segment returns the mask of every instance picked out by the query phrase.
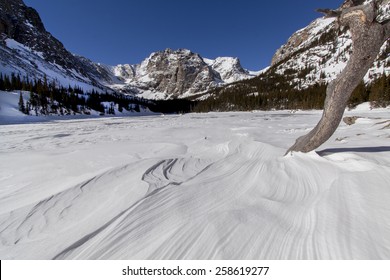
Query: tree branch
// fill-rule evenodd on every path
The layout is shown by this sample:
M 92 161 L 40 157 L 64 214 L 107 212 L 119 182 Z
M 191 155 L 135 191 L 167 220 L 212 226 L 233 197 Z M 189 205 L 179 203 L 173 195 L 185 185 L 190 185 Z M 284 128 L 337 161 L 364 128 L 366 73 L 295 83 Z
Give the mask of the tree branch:
M 326 16 L 325 17 L 331 18 L 334 17 L 339 17 L 341 14 L 341 12 L 336 10 L 326 9 L 316 9 L 317 12 L 322 13 Z

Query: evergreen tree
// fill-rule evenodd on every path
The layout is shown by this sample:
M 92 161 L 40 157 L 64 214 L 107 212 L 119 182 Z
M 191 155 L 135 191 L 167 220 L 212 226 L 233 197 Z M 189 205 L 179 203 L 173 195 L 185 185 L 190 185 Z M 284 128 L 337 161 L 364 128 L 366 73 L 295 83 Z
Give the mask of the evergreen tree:
M 118 111 L 122 113 L 123 111 L 123 104 L 121 101 L 118 105 Z
M 363 80 L 353 92 L 350 98 L 348 106 L 349 108 L 353 108 L 362 103 L 368 101 L 368 92 Z
M 111 102 L 109 110 L 109 114 L 115 115 L 115 113 L 114 104 L 112 103 Z
M 5 74 L 3 80 L 4 90 L 8 91 L 6 90 L 12 90 L 11 86 L 11 82 L 8 76 L 6 75 Z
M 0 90 L 5 90 L 5 88 L 3 75 L 0 71 Z
M 22 93 L 20 92 L 19 102 L 18 103 L 19 107 L 19 111 L 20 111 L 25 114 L 26 114 L 26 108 L 24 102 Z

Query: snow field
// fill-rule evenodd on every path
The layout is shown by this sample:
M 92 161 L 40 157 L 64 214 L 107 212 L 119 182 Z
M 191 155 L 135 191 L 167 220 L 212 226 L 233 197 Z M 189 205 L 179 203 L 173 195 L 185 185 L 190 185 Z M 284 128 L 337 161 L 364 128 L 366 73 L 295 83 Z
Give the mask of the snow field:
M 179 116 L 160 116 L 71 120 L 0 126 L 0 258 L 5 259 L 390 259 L 390 184 L 389 109 L 371 110 L 365 105 L 345 114 L 359 117 L 354 125 L 341 124 L 335 135 L 317 152 L 282 156 L 295 139 L 312 128 L 322 115 L 320 111 L 294 112 L 282 111 L 268 112 L 191 114 Z

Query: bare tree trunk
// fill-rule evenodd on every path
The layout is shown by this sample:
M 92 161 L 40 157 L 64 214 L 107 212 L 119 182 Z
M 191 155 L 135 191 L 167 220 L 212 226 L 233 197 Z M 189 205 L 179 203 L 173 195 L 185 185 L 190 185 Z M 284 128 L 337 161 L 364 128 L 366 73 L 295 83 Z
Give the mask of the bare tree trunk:
M 330 16 L 338 16 L 339 25 L 349 27 L 352 36 L 353 46 L 353 51 L 349 60 L 344 70 L 340 73 L 338 77 L 329 84 L 327 88 L 326 97 L 322 118 L 314 129 L 306 135 L 297 139 L 296 142 L 287 152 L 288 153 L 292 151 L 309 152 L 317 148 L 329 139 L 333 134 L 337 128 L 341 120 L 348 101 L 353 91 L 364 77 L 378 55 L 381 47 L 389 37 L 390 24 L 388 22 L 384 23 L 379 23 L 375 21 L 377 9 L 376 3 L 371 4 L 348 7 L 340 11 L 324 10 L 319 10 Z

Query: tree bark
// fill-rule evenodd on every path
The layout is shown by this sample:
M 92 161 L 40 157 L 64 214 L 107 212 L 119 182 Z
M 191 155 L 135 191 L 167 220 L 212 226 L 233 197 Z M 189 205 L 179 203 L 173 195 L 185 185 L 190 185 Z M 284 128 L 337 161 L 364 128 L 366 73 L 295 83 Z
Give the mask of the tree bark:
M 328 85 L 326 95 L 323 114 L 321 119 L 315 128 L 306 135 L 298 138 L 293 146 L 289 148 L 286 154 L 293 151 L 305 152 L 309 152 L 317 148 L 329 139 L 333 134 L 337 128 L 341 120 L 348 101 L 353 91 L 361 81 L 377 57 L 382 46 L 389 37 L 389 23 L 379 23 L 375 21 L 377 9 L 376 5 L 373 3 L 366 5 L 361 5 L 344 9 L 338 12 L 338 18 L 340 26 L 348 27 L 352 35 L 353 46 L 353 50 L 349 60 L 344 70 Z M 333 17 L 336 11 L 327 10 L 320 10 Z

